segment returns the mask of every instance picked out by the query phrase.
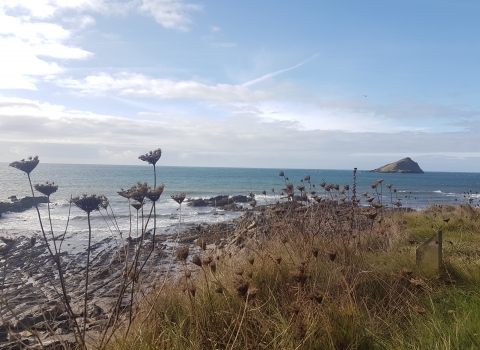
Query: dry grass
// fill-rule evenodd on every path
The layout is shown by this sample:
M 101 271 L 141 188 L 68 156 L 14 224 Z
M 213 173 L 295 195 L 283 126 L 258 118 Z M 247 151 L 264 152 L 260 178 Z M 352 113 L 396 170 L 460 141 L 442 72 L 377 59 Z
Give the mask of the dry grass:
M 478 210 L 468 207 L 433 207 L 419 213 L 379 212 L 373 219 L 358 208 L 321 204 L 299 211 L 287 206 L 266 211 L 256 218 L 256 228 L 240 233 L 247 237 L 240 247 L 232 246 L 214 256 L 212 261 L 199 267 L 194 279 L 186 276 L 152 295 L 138 314 L 130 337 L 117 339 L 112 348 L 153 349 L 402 349 L 457 349 L 476 348 L 479 343 L 480 309 L 478 255 L 480 246 L 476 238 L 480 233 L 478 225 Z M 408 242 L 414 239 L 420 241 L 438 227 L 443 227 L 445 240 L 456 242 L 445 249 L 446 270 L 441 274 L 425 274 L 414 265 L 415 245 Z M 215 270 L 207 267 L 215 261 Z M 450 220 L 445 223 L 447 213 Z

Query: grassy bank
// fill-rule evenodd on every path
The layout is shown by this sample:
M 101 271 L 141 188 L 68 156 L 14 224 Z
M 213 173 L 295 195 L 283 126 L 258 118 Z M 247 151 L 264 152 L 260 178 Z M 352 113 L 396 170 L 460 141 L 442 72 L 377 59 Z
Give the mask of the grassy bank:
M 183 264 L 183 274 L 173 283 L 164 284 L 149 294 L 138 310 L 128 336 L 117 333 L 116 339 L 110 344 L 111 348 L 162 349 L 480 349 L 480 210 L 468 206 L 434 206 L 420 212 L 385 211 L 347 206 L 339 207 L 326 201 L 317 205 L 299 208 L 286 204 L 280 207 L 271 207 L 241 219 L 248 223 L 229 237 L 231 243 L 221 250 L 208 250 L 194 257 L 185 250 L 177 251 L 177 260 Z M 423 269 L 415 264 L 415 248 L 441 229 L 444 241 L 444 268 L 441 272 Z

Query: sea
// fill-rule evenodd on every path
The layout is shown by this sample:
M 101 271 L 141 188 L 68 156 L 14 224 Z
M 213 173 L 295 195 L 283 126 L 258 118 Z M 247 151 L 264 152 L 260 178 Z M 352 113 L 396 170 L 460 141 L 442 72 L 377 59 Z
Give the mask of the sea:
M 188 207 L 187 200 L 225 195 L 230 196 L 255 194 L 257 205 L 270 204 L 280 200 L 281 189 L 285 187 L 286 178 L 296 186 L 304 185 L 307 191 L 316 191 L 317 195 L 325 197 L 325 192 L 319 183 L 338 184 L 341 190 L 346 184 L 350 189 L 345 195 L 352 196 L 354 170 L 295 169 L 239 168 L 188 167 L 161 166 L 157 164 L 157 184 L 163 183 L 165 188 L 157 207 L 156 223 L 159 234 L 174 233 L 191 225 L 216 223 L 240 217 L 241 212 L 229 212 L 213 207 Z M 91 220 L 93 241 L 101 241 L 108 237 L 119 237 L 119 230 L 125 237 L 130 229 L 130 214 L 133 218 L 132 231 L 136 231 L 136 210 L 130 207 L 126 199 L 118 195 L 118 191 L 130 188 L 138 182 L 146 182 L 152 187 L 154 182 L 153 165 L 128 166 L 122 165 L 82 165 L 41 163 L 31 172 L 32 184 L 54 182 L 59 190 L 51 196 L 51 214 L 53 231 L 57 236 L 64 233 L 70 249 L 85 246 L 88 236 L 87 216 L 84 212 L 68 203 L 71 197 L 86 194 L 106 195 L 112 209 L 107 212 L 92 212 Z M 473 205 L 480 205 L 480 173 L 440 172 L 427 172 L 423 174 L 381 174 L 358 170 L 356 176 L 356 196 L 363 198 L 361 193 L 368 192 L 369 196 L 377 195 L 370 185 L 377 180 L 384 179 L 377 189 L 382 198 L 383 203 L 388 205 L 399 200 L 403 207 L 421 209 L 433 204 L 448 204 L 457 205 L 469 202 Z M 30 209 L 20 213 L 4 213 L 0 219 L 0 235 L 7 237 L 41 235 L 36 209 Z M 0 163 L 0 201 L 8 201 L 10 196 L 23 197 L 32 195 L 26 174 L 4 163 Z M 49 228 L 47 204 L 40 204 L 40 211 L 44 226 Z M 185 193 L 187 198 L 181 207 L 170 196 Z M 148 204 L 143 208 L 147 213 L 150 208 Z M 393 184 L 390 191 L 385 184 Z M 310 182 L 303 180 L 310 175 Z M 239 204 L 248 207 L 248 202 Z M 278 176 L 281 171 L 285 176 Z

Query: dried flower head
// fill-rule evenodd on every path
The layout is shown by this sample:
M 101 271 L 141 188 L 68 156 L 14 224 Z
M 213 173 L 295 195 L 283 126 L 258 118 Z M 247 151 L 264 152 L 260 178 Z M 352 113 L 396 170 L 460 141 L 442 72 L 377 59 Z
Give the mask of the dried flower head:
M 282 171 L 280 171 L 279 174 L 280 177 L 284 177 L 284 172 Z
M 304 180 L 309 182 L 310 180 L 310 175 L 306 175 L 304 179 Z
M 139 156 L 139 159 L 143 161 L 147 162 L 150 164 L 155 165 L 160 158 L 162 153 L 162 152 L 160 148 L 157 149 L 149 152 L 143 155 Z
M 333 261 L 331 262 L 335 261 L 336 257 L 337 257 L 337 253 L 335 252 L 330 252 L 328 253 L 330 261 Z
M 178 249 L 177 250 L 176 255 L 179 260 L 184 261 L 186 260 L 189 254 L 189 248 L 187 247 L 182 247 Z
M 254 200 L 250 202 L 249 201 L 249 205 L 253 207 L 254 209 L 257 204 L 257 202 L 258 201 Z
M 132 186 L 129 190 L 131 198 L 139 202 L 143 202 L 148 192 L 149 188 L 146 182 L 143 183 L 139 182 L 136 185 Z
M 195 255 L 192 260 L 192 264 L 193 263 L 198 266 L 200 267 L 202 266 L 202 262 L 199 256 L 197 255 Z
M 428 311 L 426 309 L 420 306 L 416 305 L 412 307 L 413 310 L 419 314 L 424 314 Z
M 266 195 L 266 191 L 264 190 L 263 189 L 262 193 L 265 197 Z
M 349 191 L 349 187 L 350 188 L 348 184 L 346 184 L 345 186 L 344 184 L 344 189 L 347 191 Z
M 308 298 L 315 301 L 320 304 L 323 302 L 324 296 L 323 294 L 317 291 L 313 292 L 308 295 Z
M 16 168 L 28 174 L 35 169 L 39 162 L 39 160 L 38 156 L 34 156 L 36 157 L 29 157 L 28 160 L 23 159 L 20 161 L 16 161 L 9 164 L 9 166 Z
M 88 195 L 88 197 L 85 193 L 82 197 L 75 197 L 71 199 L 71 203 L 87 213 L 91 213 L 93 211 L 98 210 L 102 207 L 108 206 L 108 199 L 103 195 Z
M 385 186 L 389 189 L 392 189 L 390 188 L 394 185 L 391 183 L 390 183 Z
M 215 273 L 216 271 L 216 264 L 217 263 L 214 262 L 210 263 L 210 269 L 212 273 Z
M 324 182 L 323 180 L 320 184 L 321 187 L 324 188 L 325 188 L 326 184 L 325 180 Z
M 205 257 L 204 257 L 201 262 L 202 262 L 202 265 L 208 265 L 213 261 L 213 257 L 210 255 Z
M 125 190 L 122 188 L 121 190 L 117 192 L 119 195 L 125 198 L 130 199 L 132 195 L 131 191 L 129 190 Z
M 158 201 L 159 200 L 161 195 L 163 192 L 165 186 L 163 183 L 156 188 L 153 189 L 149 188 L 148 189 L 146 195 L 147 198 L 154 202 Z
M 186 196 L 186 194 L 184 193 L 182 193 L 178 195 L 172 195 L 171 198 L 179 204 L 181 205 L 184 200 L 185 200 Z
M 131 204 L 133 208 L 134 207 L 137 211 L 140 209 L 141 209 L 145 202 L 135 202 Z
M 240 297 L 242 297 L 246 296 L 247 293 L 250 285 L 248 281 L 241 279 L 236 279 L 234 283 L 234 287 L 237 293 Z
M 54 182 L 50 183 L 48 181 L 44 184 L 37 184 L 34 186 L 37 191 L 47 196 L 48 198 L 51 194 L 55 193 L 58 189 L 58 185 L 55 185 Z

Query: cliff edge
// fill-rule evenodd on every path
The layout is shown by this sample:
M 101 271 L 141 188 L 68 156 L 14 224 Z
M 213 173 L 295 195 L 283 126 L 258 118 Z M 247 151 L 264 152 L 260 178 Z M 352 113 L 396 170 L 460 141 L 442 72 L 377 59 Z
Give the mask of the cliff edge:
M 417 162 L 413 161 L 411 158 L 407 157 L 402 159 L 373 170 L 370 172 L 385 173 L 410 173 L 423 174 L 424 172 L 420 167 Z

